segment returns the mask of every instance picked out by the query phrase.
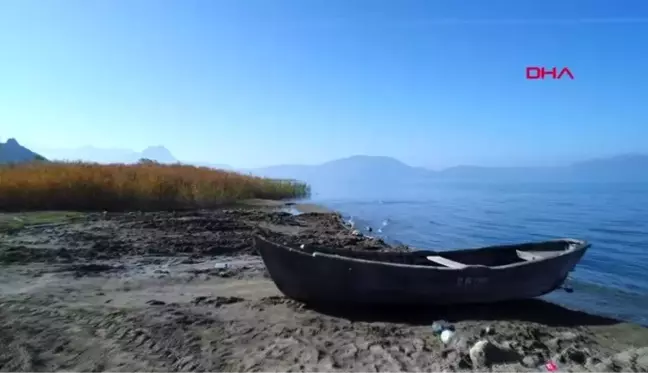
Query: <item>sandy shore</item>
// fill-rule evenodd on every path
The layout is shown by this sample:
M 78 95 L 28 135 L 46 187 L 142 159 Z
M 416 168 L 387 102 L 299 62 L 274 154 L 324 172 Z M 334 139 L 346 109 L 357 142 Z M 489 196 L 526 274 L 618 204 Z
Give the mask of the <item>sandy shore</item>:
M 276 240 L 295 243 L 315 243 L 367 250 L 391 250 L 383 241 L 352 236 L 335 215 L 316 205 L 291 205 L 257 202 L 216 211 L 169 213 L 92 214 L 70 223 L 33 226 L 0 236 L 0 371 L 295 371 L 546 371 L 545 363 L 553 360 L 560 371 L 648 371 L 648 330 L 643 327 L 574 311 L 537 300 L 487 306 L 386 310 L 313 310 L 283 297 L 268 278 L 262 262 L 252 247 L 252 233 L 259 229 Z M 431 326 L 442 319 L 453 326 L 456 334 L 448 344 L 443 344 Z M 478 356 L 473 346 L 480 340 L 485 347 Z M 288 208 L 306 213 L 297 216 L 287 212 Z

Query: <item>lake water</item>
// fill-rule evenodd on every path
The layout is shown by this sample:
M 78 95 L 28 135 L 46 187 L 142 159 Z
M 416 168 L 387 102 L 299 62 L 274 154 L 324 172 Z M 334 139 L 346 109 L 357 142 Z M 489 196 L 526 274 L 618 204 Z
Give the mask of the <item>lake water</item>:
M 401 242 L 415 247 L 439 250 L 571 237 L 588 240 L 592 246 L 577 267 L 569 283 L 575 292 L 556 291 L 543 297 L 571 308 L 598 314 L 611 316 L 648 325 L 648 184 L 548 184 L 521 184 L 436 183 L 427 185 L 408 186 L 382 194 L 372 190 L 371 196 L 360 197 L 356 189 L 354 195 L 334 198 L 318 195 L 314 200 L 353 219 L 358 227 L 370 226 L 383 232 L 374 234 L 392 242 Z

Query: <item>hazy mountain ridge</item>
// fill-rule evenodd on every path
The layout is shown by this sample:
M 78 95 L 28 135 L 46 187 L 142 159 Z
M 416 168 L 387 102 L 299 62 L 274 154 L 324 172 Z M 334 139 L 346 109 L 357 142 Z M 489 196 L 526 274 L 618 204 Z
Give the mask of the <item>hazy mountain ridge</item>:
M 4 143 L 0 142 L 0 163 L 14 163 L 27 162 L 37 160 L 47 160 L 42 156 L 34 152 L 19 144 L 16 139 L 10 138 Z
M 154 160 L 161 163 L 174 163 L 179 162 L 172 154 L 168 149 L 163 146 L 151 146 L 143 150 L 140 154 L 140 158 Z
M 648 155 L 640 154 L 633 154 L 591 160 L 558 167 L 501 167 L 457 166 L 437 171 L 409 166 L 390 157 L 356 156 L 312 166 L 294 165 L 274 166 L 256 169 L 251 171 L 260 175 L 274 177 L 306 179 L 315 176 L 324 177 L 333 177 L 337 179 L 353 178 L 362 174 L 364 179 L 373 178 L 382 182 L 388 182 L 390 178 L 400 178 L 416 181 L 438 180 L 443 181 L 532 181 L 599 181 L 648 181 Z
M 103 163 L 135 163 L 142 159 L 147 159 L 162 163 L 175 163 L 179 162 L 202 167 L 206 167 L 222 169 L 233 169 L 229 165 L 206 162 L 185 162 L 177 159 L 170 150 L 163 146 L 158 145 L 156 146 L 150 146 L 139 152 L 131 149 L 117 148 L 97 148 L 92 146 L 70 149 L 44 149 L 43 153 L 47 154 L 51 159 L 66 161 L 81 161 Z
M 50 159 L 68 161 L 84 161 L 102 163 L 134 163 L 144 158 L 156 161 L 162 163 L 174 163 L 178 161 L 166 147 L 162 146 L 151 146 L 146 148 L 140 152 L 130 149 L 116 148 L 98 148 L 91 146 L 80 147 L 82 148 L 68 149 L 44 149 L 42 152 L 47 155 Z
M 103 163 L 114 162 L 132 163 L 144 158 L 164 163 L 180 162 L 199 166 L 226 169 L 267 177 L 303 180 L 312 184 L 317 190 L 320 186 L 326 189 L 330 187 L 360 188 L 378 188 L 384 186 L 402 186 L 433 181 L 525 182 L 596 181 L 648 181 L 648 154 L 628 154 L 579 162 L 559 167 L 506 167 L 456 166 L 437 171 L 408 165 L 392 157 L 359 155 L 333 160 L 317 165 L 278 165 L 249 169 L 236 168 L 223 164 L 204 162 L 181 162 L 164 146 L 151 146 L 140 152 L 127 149 L 104 149 L 89 147 L 67 150 L 68 157 L 62 157 L 66 152 L 61 150 L 43 154 L 52 159 L 83 160 Z

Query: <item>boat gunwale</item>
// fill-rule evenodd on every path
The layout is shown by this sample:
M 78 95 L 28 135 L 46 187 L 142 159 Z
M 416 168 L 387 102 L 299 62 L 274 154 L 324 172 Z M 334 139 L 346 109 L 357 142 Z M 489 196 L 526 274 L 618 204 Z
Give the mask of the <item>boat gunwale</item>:
M 555 260 L 565 256 L 576 251 L 584 251 L 592 245 L 586 241 L 568 238 L 555 239 L 551 240 L 534 242 L 529 242 L 522 244 L 500 245 L 496 245 L 460 250 L 450 250 L 454 252 L 461 251 L 476 251 L 488 249 L 509 248 L 532 244 L 546 244 L 554 242 L 566 243 L 569 247 L 561 252 L 557 256 L 545 257 L 534 260 L 517 262 L 498 266 L 474 265 L 466 264 L 465 268 L 454 268 L 442 266 L 431 266 L 416 264 L 409 264 L 389 262 L 343 256 L 338 254 L 332 254 L 315 251 L 311 253 L 304 252 L 304 251 L 271 241 L 258 235 L 257 238 L 270 244 L 281 247 L 282 249 L 294 252 L 299 255 L 307 256 L 313 258 L 322 257 L 330 259 L 359 263 L 399 268 L 420 269 L 448 271 L 461 271 L 478 269 L 487 270 L 493 270 L 508 269 L 527 266 L 533 263 L 541 263 Z M 442 255 L 443 251 L 437 253 Z

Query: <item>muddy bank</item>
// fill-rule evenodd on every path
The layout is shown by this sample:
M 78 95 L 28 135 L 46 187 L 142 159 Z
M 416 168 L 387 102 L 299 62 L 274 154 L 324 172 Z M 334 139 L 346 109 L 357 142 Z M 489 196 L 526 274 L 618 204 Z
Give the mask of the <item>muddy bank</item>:
M 199 257 L 221 255 L 256 254 L 252 247 L 252 236 L 255 232 L 262 233 L 279 241 L 289 243 L 331 245 L 353 249 L 370 250 L 390 250 L 389 246 L 381 240 L 355 236 L 349 230 L 341 228 L 341 219 L 334 214 L 305 213 L 297 216 L 284 211 L 245 208 L 241 209 L 226 209 L 215 211 L 137 213 L 118 214 L 114 213 L 103 214 L 99 213 L 87 215 L 85 219 L 63 224 L 50 224 L 28 227 L 4 237 L 0 254 L 0 263 L 26 263 L 38 261 L 51 262 L 72 262 L 80 260 L 101 260 L 122 258 L 128 256 L 175 256 L 186 255 Z
M 283 297 L 268 278 L 262 262 L 252 247 L 252 233 L 259 232 L 283 243 L 331 245 L 360 250 L 393 250 L 381 240 L 359 237 L 343 227 L 338 216 L 297 206 L 259 204 L 252 207 L 177 213 L 91 214 L 71 222 L 28 227 L 1 236 L 0 247 L 0 371 L 82 371 L 366 371 L 463 370 L 546 371 L 544 364 L 551 360 L 563 371 L 648 371 L 648 333 L 645 328 L 569 310 L 538 300 L 501 304 L 496 306 L 440 307 L 433 309 L 311 309 Z M 449 343 L 444 344 L 434 330 L 442 322 L 456 331 Z M 296 215 L 286 212 L 286 208 L 298 208 L 309 213 Z

